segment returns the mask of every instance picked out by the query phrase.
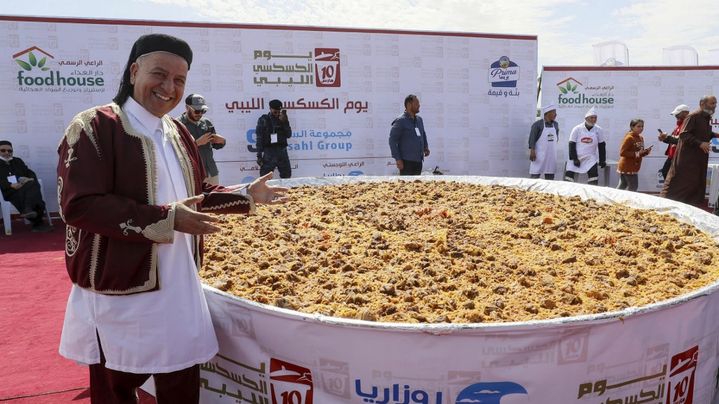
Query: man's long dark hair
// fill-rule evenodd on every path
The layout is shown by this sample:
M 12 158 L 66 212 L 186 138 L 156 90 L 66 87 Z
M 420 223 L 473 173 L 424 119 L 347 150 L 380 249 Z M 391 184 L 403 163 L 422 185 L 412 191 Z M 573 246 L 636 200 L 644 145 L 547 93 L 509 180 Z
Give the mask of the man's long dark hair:
M 131 82 L 130 78 L 131 72 L 131 65 L 135 62 L 137 58 L 136 54 L 137 50 L 137 41 L 133 46 L 128 59 L 120 84 L 118 91 L 116 95 L 113 99 L 115 103 L 121 106 L 123 105 L 134 91 L 134 86 Z

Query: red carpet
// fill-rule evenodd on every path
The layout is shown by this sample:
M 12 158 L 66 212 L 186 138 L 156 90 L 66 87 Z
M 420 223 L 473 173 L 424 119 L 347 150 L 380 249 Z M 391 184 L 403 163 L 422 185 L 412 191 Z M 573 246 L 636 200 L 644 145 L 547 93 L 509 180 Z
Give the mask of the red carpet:
M 33 233 L 20 221 L 14 221 L 12 236 L 0 235 L 0 375 L 0 402 L 12 404 L 28 403 L 89 403 L 89 384 L 87 368 L 62 357 L 57 353 L 67 297 L 71 286 L 64 264 L 64 225 L 56 220 L 54 231 L 47 233 Z M 142 393 L 140 402 L 146 404 L 154 403 L 154 398 Z

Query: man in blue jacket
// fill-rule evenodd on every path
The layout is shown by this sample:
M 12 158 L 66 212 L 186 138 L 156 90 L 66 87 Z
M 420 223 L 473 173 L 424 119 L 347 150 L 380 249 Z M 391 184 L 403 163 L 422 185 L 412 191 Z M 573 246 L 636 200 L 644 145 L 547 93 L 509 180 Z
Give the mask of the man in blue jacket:
M 396 160 L 396 165 L 401 175 L 420 175 L 422 170 L 422 164 L 424 157 L 429 156 L 430 152 L 428 146 L 426 134 L 423 123 L 422 118 L 417 115 L 420 109 L 420 103 L 417 96 L 410 94 L 405 99 L 404 103 L 405 109 L 404 113 L 395 119 L 392 123 L 389 139 L 389 143 L 392 157 Z

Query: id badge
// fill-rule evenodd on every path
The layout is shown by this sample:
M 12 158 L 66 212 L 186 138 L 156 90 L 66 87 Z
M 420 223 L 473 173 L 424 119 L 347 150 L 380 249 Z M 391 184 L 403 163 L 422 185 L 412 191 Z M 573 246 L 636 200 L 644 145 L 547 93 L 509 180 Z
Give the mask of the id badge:
M 277 133 L 271 133 L 270 138 L 270 142 L 273 143 L 273 144 L 278 142 L 278 137 Z
M 421 137 L 421 133 L 419 128 L 417 127 L 414 128 L 417 136 L 420 137 Z
M 17 183 L 17 179 L 15 175 L 9 175 L 11 176 L 7 176 L 7 179 L 10 184 L 14 184 Z

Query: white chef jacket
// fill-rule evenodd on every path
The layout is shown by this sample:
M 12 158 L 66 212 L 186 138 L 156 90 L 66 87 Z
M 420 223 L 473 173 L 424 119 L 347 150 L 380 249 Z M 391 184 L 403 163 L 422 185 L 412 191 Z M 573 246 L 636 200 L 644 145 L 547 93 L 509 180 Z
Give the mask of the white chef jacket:
M 579 167 L 575 166 L 573 160 L 569 159 L 566 166 L 567 171 L 571 171 L 577 173 L 586 173 L 594 165 L 598 163 L 599 159 L 599 151 L 598 144 L 602 142 L 606 142 L 602 128 L 595 124 L 589 131 L 586 127 L 585 123 L 581 123 L 573 128 L 569 137 L 569 142 L 576 142 L 577 156 L 581 163 Z
M 174 243 L 158 244 L 158 266 L 159 290 L 129 295 L 103 295 L 73 285 L 68 299 L 59 352 L 63 357 L 87 364 L 100 363 L 100 353 L 97 338 L 99 334 L 107 368 L 125 372 L 149 374 L 174 372 L 210 360 L 218 351 L 217 340 L 192 254 L 192 237 L 187 233 L 174 232 Z M 156 204 L 162 205 L 187 198 L 187 190 L 178 160 L 171 143 L 165 135 L 169 130 L 160 118 L 155 117 L 131 98 L 122 107 L 127 114 L 132 128 L 153 140 L 156 160 Z

